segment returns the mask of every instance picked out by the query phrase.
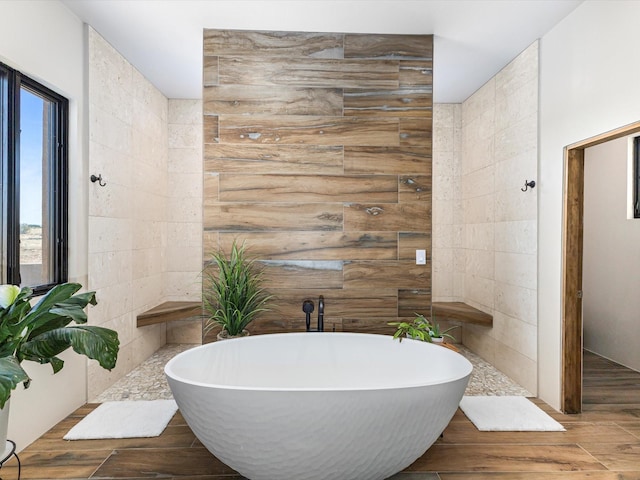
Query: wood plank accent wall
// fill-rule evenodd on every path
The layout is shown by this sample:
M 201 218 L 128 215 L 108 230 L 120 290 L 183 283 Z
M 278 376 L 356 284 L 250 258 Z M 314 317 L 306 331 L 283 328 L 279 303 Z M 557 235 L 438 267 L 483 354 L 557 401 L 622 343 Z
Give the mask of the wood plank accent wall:
M 276 297 L 274 308 L 250 325 L 253 334 L 304 330 L 303 299 L 325 296 L 325 329 L 386 333 L 393 331 L 386 322 L 431 311 L 431 252 L 432 36 L 204 30 L 204 238 L 205 260 L 219 247 L 228 252 L 233 239 L 246 242 L 249 252 L 265 266 L 266 285 Z M 415 266 L 415 249 L 427 249 L 428 265 Z

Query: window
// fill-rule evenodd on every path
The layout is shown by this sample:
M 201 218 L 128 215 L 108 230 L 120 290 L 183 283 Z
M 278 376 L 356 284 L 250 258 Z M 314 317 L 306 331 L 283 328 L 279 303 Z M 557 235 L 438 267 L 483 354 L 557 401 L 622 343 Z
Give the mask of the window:
M 634 205 L 633 203 L 634 218 L 640 218 L 640 137 L 635 137 L 633 140 L 633 197 Z
M 32 287 L 36 293 L 44 293 L 54 285 L 67 281 L 67 147 L 68 101 L 46 87 L 5 65 L 0 62 L 0 182 L 3 190 L 0 199 L 0 212 L 2 220 L 0 244 L 2 253 L 2 282 Z

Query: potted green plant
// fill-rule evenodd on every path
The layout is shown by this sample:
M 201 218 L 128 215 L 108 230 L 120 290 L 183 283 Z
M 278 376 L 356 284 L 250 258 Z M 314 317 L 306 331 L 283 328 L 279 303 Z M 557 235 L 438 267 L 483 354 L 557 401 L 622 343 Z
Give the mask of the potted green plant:
M 203 307 L 208 316 L 205 321 L 204 330 L 205 334 L 218 326 L 223 327 L 218 334 L 218 340 L 249 335 L 247 327 L 256 317 L 259 313 L 268 310 L 267 305 L 272 298 L 263 287 L 262 269 L 257 265 L 256 260 L 247 256 L 245 244 L 240 245 L 233 241 L 229 258 L 221 249 L 213 254 L 204 271 L 203 296 Z
M 397 329 L 393 336 L 394 339 L 397 339 L 401 342 L 404 337 L 424 341 L 431 342 L 430 329 L 430 322 L 422 315 L 417 314 L 416 318 L 411 322 L 389 322 L 388 325 L 397 327 Z
M 455 337 L 448 333 L 459 326 L 454 326 L 442 331 L 439 325 L 433 317 L 430 325 L 430 329 L 429 333 L 432 342 L 437 343 L 444 343 L 444 338 L 448 338 L 454 341 L 456 341 Z
M 387 325 L 398 327 L 392 338 L 401 340 L 405 337 L 432 343 L 442 343 L 445 337 L 455 341 L 455 337 L 448 333 L 459 326 L 454 326 L 442 331 L 438 323 L 434 319 L 432 324 L 424 315 L 415 313 L 416 317 L 412 322 L 391 322 Z
M 70 347 L 76 352 L 98 361 L 103 368 L 110 370 L 115 367 L 119 346 L 117 332 L 102 327 L 85 325 L 88 319 L 84 309 L 88 304 L 96 305 L 95 292 L 76 293 L 81 289 L 81 285 L 76 283 L 65 283 L 54 287 L 32 307 L 31 302 L 34 293 L 31 288 L 12 285 L 0 285 L 0 410 L 0 423 L 5 427 L 0 433 L 0 447 L 6 442 L 6 424 L 9 408 L 8 401 L 13 390 L 21 383 L 28 389 L 30 378 L 20 364 L 25 360 L 51 365 L 54 374 L 60 371 L 65 363 L 57 356 Z M 68 326 L 72 322 L 77 325 Z

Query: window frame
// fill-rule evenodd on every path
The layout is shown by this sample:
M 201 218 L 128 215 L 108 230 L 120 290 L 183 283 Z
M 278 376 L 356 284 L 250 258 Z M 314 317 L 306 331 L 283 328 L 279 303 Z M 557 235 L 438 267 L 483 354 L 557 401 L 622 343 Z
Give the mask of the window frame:
M 640 219 L 640 136 L 638 136 L 633 138 L 633 203 L 633 215 L 635 219 Z
M 6 121 L 6 125 L 0 125 L 3 130 L 0 134 L 7 139 L 0 144 L 1 180 L 3 187 L 0 215 L 4 218 L 2 229 L 3 234 L 1 240 L 4 268 L 2 272 L 2 283 L 21 285 L 20 270 L 20 96 L 22 87 L 54 105 L 52 118 L 55 125 L 51 126 L 52 146 L 48 162 L 48 188 L 42 193 L 47 195 L 50 213 L 49 218 L 49 227 L 50 239 L 47 247 L 52 269 L 50 276 L 51 282 L 37 285 L 29 285 L 36 295 L 44 294 L 57 284 L 66 283 L 68 276 L 68 100 L 35 80 L 0 62 L 0 103 L 1 112 Z

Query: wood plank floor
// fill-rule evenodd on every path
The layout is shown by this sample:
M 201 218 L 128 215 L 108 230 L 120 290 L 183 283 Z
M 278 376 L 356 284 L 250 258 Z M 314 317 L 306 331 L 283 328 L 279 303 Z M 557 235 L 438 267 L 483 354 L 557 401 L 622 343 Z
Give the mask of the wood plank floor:
M 569 416 L 559 414 L 538 399 L 533 401 L 566 427 L 567 432 L 479 432 L 459 410 L 441 439 L 423 456 L 405 471 L 395 476 L 394 480 L 614 480 L 640 480 L 640 374 L 585 351 L 583 414 Z M 66 442 L 61 437 L 97 404 L 87 404 L 57 425 L 21 453 L 23 479 L 38 480 L 67 479 L 80 480 L 117 479 L 138 480 L 152 478 L 179 480 L 237 480 L 242 478 L 207 452 L 197 440 L 178 412 L 161 437 L 144 439 L 100 440 Z M 0 472 L 4 480 L 17 478 L 15 460 L 11 460 Z

